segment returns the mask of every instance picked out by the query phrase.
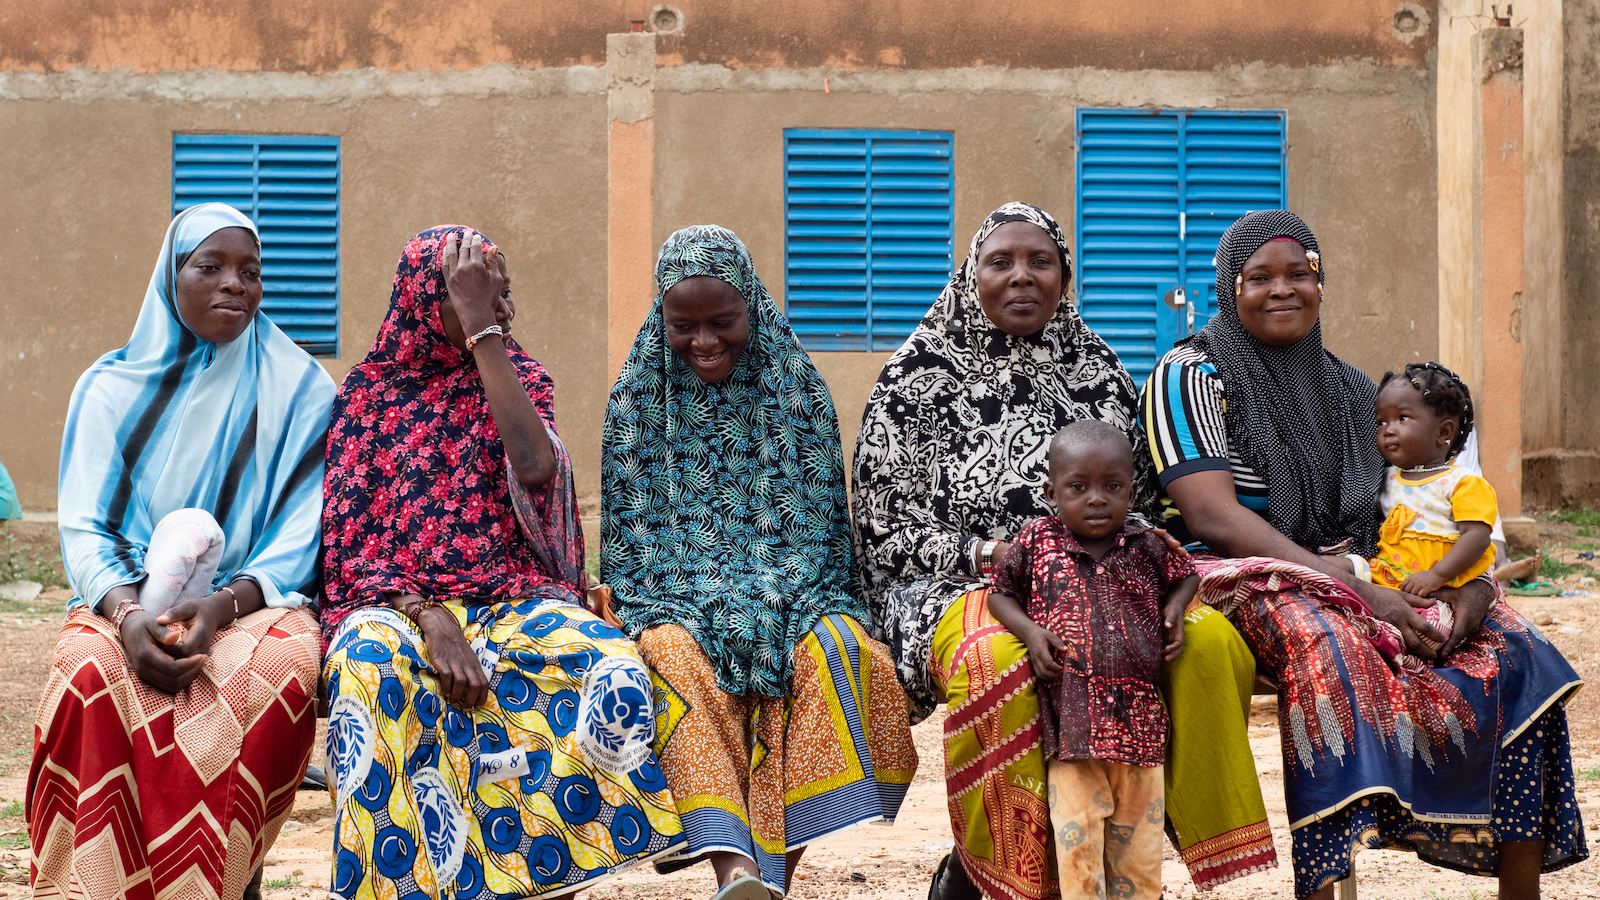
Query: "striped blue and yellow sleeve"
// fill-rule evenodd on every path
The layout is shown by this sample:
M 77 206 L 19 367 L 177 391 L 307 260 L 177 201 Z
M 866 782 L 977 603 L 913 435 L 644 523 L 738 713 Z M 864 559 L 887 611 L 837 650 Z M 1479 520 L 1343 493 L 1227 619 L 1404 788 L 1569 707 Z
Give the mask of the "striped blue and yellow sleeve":
M 1224 414 L 1226 405 L 1223 383 L 1214 366 L 1202 353 L 1187 347 L 1178 347 L 1166 354 L 1150 375 L 1141 397 L 1141 426 L 1145 432 L 1162 489 L 1175 479 L 1197 471 L 1231 470 Z

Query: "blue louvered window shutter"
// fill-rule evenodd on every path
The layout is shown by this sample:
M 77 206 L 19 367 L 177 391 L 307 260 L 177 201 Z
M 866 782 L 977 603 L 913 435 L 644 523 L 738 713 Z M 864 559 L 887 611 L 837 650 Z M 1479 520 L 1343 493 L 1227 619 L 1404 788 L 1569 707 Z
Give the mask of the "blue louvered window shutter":
M 948 281 L 952 268 L 953 214 L 952 134 L 920 131 L 788 129 L 784 136 L 785 198 L 785 281 L 787 317 L 804 345 L 811 350 L 895 350 L 904 342 Z
M 184 135 L 174 135 L 172 207 L 174 215 L 190 206 L 212 201 L 229 203 L 251 218 L 261 233 L 263 261 L 263 312 L 299 345 L 314 355 L 335 356 L 339 348 L 339 232 L 340 146 L 338 137 L 318 136 Z
M 1084 319 L 1115 350 L 1135 381 L 1141 385 L 1161 355 L 1189 332 L 1188 310 L 1169 307 L 1163 299 L 1169 291 L 1182 286 L 1195 314 L 1192 328 L 1199 330 L 1216 310 L 1213 255 L 1222 232 L 1246 211 L 1286 206 L 1285 113 L 1281 110 L 1174 110 L 1079 108 L 1078 121 L 1076 246 L 1078 250 L 1077 294 Z

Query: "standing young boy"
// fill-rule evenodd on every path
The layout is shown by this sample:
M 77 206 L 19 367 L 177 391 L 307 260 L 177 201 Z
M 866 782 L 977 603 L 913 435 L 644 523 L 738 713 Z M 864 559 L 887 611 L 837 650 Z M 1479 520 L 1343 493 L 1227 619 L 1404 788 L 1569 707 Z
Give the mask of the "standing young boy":
M 1058 516 L 1036 518 L 1021 530 L 997 571 L 989 602 L 992 616 L 1026 644 L 1042 701 L 1042 749 L 1047 759 L 1048 799 L 1063 897 L 1160 898 L 1164 806 L 1162 770 L 1168 718 L 1156 687 L 1162 661 L 1176 658 L 1183 645 L 1183 612 L 1199 585 L 1193 564 L 1186 555 L 1171 550 L 1158 534 L 1125 523 L 1133 492 L 1134 464 L 1131 446 L 1122 431 L 1099 421 L 1083 421 L 1062 428 L 1051 440 L 1045 496 Z

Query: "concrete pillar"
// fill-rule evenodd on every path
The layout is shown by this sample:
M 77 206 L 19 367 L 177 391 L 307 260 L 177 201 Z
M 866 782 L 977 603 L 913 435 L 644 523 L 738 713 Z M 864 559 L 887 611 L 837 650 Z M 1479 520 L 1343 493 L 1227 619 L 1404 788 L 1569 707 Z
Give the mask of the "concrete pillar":
M 1472 373 L 1471 324 L 1473 320 L 1472 260 L 1473 126 L 1472 107 L 1478 81 L 1472 77 L 1472 38 L 1481 20 L 1478 7 L 1480 0 L 1439 0 L 1437 18 L 1439 31 L 1436 61 L 1436 129 L 1437 155 L 1439 347 L 1437 361 L 1464 375 L 1475 392 L 1480 388 Z
M 608 34 L 606 64 L 609 130 L 608 153 L 608 371 L 612 381 L 618 375 L 654 297 L 653 182 L 654 163 L 653 82 L 656 65 L 655 34 L 647 32 Z
M 1509 519 L 1521 516 L 1522 382 L 1521 310 L 1523 297 L 1523 254 L 1524 248 L 1523 31 L 1517 28 L 1489 27 L 1471 37 L 1475 87 L 1473 93 L 1472 300 L 1470 383 L 1474 392 L 1482 469 L 1498 495 L 1500 516 Z

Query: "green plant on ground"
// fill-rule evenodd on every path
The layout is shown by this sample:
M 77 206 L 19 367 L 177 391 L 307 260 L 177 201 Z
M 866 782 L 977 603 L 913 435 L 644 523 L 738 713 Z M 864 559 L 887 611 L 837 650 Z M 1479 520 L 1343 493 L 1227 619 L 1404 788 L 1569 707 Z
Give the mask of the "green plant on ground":
M 1571 549 L 1580 551 L 1600 549 L 1600 542 L 1588 541 L 1575 541 L 1566 545 Z
M 290 875 L 282 878 L 265 879 L 262 883 L 261 887 L 265 890 L 274 890 L 294 888 L 300 886 L 301 882 L 300 876 L 294 875 Z
M 600 583 L 600 572 L 599 553 L 597 549 L 591 549 L 586 556 L 584 569 L 589 583 L 591 587 Z
M 1600 781 L 1600 765 L 1593 765 L 1587 767 L 1578 769 L 1577 773 L 1580 779 L 1590 781 Z
M 22 801 L 13 801 L 7 806 L 0 808 L 0 818 L 6 818 L 19 817 L 24 815 L 25 810 Z
M 1588 527 L 1578 527 L 1575 531 L 1576 535 L 1582 537 L 1600 537 L 1600 529 Z
M 31 550 L 19 540 L 9 526 L 0 524 L 0 583 L 19 580 L 30 580 L 39 582 L 47 588 L 67 586 L 61 558 L 58 554 L 51 557 Z
M 0 836 L 0 849 L 13 850 L 30 846 L 27 834 L 23 833 Z
M 1548 551 L 1553 548 L 1548 548 L 1540 571 L 1540 578 L 1550 580 L 1556 579 L 1575 574 L 1582 576 L 1592 576 L 1596 573 L 1590 566 L 1563 562 Z
M 1592 507 L 1585 507 L 1579 510 L 1563 510 L 1555 513 L 1549 518 L 1553 521 L 1584 526 L 1595 527 L 1600 526 L 1600 512 Z

